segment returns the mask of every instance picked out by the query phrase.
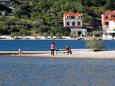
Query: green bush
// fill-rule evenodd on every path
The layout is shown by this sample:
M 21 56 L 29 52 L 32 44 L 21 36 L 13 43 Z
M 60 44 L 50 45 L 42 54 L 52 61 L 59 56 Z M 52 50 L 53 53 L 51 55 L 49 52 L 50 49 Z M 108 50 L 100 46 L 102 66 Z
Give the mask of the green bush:
M 102 46 L 103 40 L 101 39 L 95 38 L 91 38 L 87 40 L 86 41 L 86 46 L 90 49 L 94 51 L 98 51 L 102 50 Z

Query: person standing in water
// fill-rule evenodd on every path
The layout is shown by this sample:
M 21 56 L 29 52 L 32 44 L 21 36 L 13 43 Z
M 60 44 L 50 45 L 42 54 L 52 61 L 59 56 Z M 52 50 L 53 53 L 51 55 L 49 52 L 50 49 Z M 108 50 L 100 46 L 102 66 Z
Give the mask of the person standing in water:
M 23 54 L 22 53 L 21 49 L 19 47 L 18 50 L 19 55 Z
M 51 55 L 55 56 L 54 55 L 54 54 L 56 47 L 55 43 L 54 42 L 50 45 Z

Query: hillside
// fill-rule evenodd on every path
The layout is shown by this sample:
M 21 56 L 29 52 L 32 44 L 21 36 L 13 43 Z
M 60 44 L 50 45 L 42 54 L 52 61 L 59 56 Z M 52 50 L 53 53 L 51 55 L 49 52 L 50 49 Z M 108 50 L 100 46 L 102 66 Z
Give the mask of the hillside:
M 14 2 L 15 6 L 15 10 L 10 13 L 11 16 L 1 17 L 0 18 L 0 33 L 2 34 L 6 34 L 14 36 L 15 35 L 35 35 L 35 33 L 43 35 L 69 35 L 70 31 L 69 29 L 65 28 L 63 28 L 63 13 L 70 12 L 76 13 L 77 12 L 84 13 L 84 26 L 86 29 L 88 25 L 92 26 L 92 29 L 98 29 L 95 24 L 95 20 L 100 20 L 101 16 L 101 14 L 105 12 L 106 11 L 111 10 L 115 10 L 115 0 L 21 0 L 23 1 L 15 0 L 11 0 L 16 2 Z

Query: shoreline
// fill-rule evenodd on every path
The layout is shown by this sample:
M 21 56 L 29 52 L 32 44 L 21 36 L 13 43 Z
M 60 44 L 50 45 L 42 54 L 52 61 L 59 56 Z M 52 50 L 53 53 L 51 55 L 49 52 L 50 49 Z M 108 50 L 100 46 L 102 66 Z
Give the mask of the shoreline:
M 86 49 L 80 49 L 82 50 L 78 49 L 75 49 L 77 50 L 73 50 L 73 54 L 72 55 L 68 55 L 63 53 L 60 53 L 56 54 L 53 56 L 50 55 L 50 51 L 44 51 L 46 52 L 42 51 L 38 51 L 38 52 L 35 51 L 31 52 L 33 51 L 26 52 L 26 50 L 23 54 L 19 55 L 16 51 L 16 53 L 6 53 L 8 52 L 4 53 L 3 54 L 4 51 L 1 52 L 0 50 L 0 57 L 8 56 L 11 57 L 33 57 L 37 58 L 35 57 L 42 58 L 89 58 L 104 59 L 115 59 L 115 50 L 113 51 L 100 51 L 94 52 L 90 50 Z
M 0 40 L 88 40 L 90 37 L 79 37 L 73 38 L 69 36 L 62 36 L 62 38 L 56 38 L 56 37 L 55 35 L 52 39 L 51 36 L 46 37 L 44 36 L 37 36 L 37 39 L 34 38 L 36 37 L 32 36 L 19 36 L 16 38 L 14 38 L 9 35 L 1 35 L 0 38 Z M 115 38 L 109 38 L 103 37 L 99 37 L 100 39 L 105 40 L 115 40 Z

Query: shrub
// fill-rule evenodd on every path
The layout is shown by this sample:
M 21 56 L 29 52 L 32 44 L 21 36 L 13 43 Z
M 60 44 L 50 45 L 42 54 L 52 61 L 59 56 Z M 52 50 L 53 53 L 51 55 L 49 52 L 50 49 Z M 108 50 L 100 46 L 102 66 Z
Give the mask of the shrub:
M 103 40 L 101 39 L 95 38 L 91 38 L 87 40 L 86 41 L 86 46 L 90 49 L 94 51 L 98 51 L 102 50 L 102 44 Z

